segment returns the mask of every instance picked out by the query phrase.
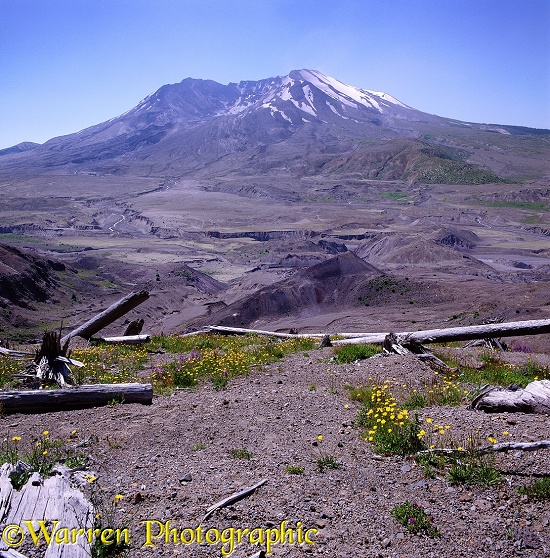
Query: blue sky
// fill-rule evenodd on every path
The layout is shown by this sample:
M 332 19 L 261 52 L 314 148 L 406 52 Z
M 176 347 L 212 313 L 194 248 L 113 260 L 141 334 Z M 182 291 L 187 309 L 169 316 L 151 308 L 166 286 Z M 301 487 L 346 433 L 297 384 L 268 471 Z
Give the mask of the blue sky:
M 125 112 L 163 84 L 178 82 L 187 77 L 210 79 L 223 83 L 285 75 L 292 69 L 316 69 L 356 87 L 387 92 L 412 107 L 435 114 L 463 120 L 550 128 L 550 0 L 0 0 L 0 149 L 24 141 L 43 142 L 55 136 L 72 133 Z

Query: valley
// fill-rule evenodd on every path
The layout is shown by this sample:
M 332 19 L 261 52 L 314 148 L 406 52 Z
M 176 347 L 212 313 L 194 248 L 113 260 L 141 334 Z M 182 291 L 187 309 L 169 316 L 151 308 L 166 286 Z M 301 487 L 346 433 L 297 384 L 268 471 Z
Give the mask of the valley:
M 62 263 L 67 270 L 53 272 L 49 301 L 3 299 L 2 336 L 24 325 L 34 334 L 45 325 L 62 321 L 67 328 L 130 290 L 148 288 L 153 296 L 140 310 L 151 333 L 178 332 L 218 321 L 242 326 L 315 331 L 407 329 L 461 322 L 548 317 L 550 310 L 550 131 L 502 125 L 465 123 L 417 111 L 385 93 L 355 88 L 314 70 L 296 70 L 283 77 L 224 85 L 207 80 L 184 79 L 181 83 L 164 86 L 123 115 L 74 134 L 53 139 L 41 145 L 29 143 L 0 152 L 0 242 L 38 258 Z M 375 277 L 411 282 L 410 290 L 371 288 Z

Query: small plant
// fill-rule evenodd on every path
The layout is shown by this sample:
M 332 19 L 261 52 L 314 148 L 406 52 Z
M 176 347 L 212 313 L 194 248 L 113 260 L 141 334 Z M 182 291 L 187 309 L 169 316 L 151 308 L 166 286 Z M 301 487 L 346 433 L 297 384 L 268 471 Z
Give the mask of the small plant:
M 420 504 L 412 503 L 408 501 L 396 506 L 391 510 L 391 515 L 409 531 L 414 534 L 424 534 L 430 537 L 436 537 L 440 536 L 440 533 L 433 523 L 431 516 L 428 515 Z
M 404 408 L 409 410 L 418 409 L 422 408 L 427 406 L 426 397 L 423 393 L 415 392 L 417 393 L 412 393 L 405 403 L 403 404 Z
M 422 453 L 415 456 L 415 460 L 418 464 L 422 466 L 422 471 L 425 476 L 429 478 L 435 478 L 437 474 L 442 472 L 445 468 L 447 461 L 444 455 L 435 453 Z
M 95 512 L 93 526 L 94 532 L 102 533 L 111 530 L 116 536 L 113 541 L 106 542 L 102 541 L 100 537 L 95 537 L 91 545 L 90 554 L 91 558 L 113 558 L 127 555 L 130 548 L 128 526 L 123 524 L 118 507 L 119 503 L 125 497 L 121 494 L 117 494 L 112 498 L 108 498 L 105 493 L 99 486 L 96 477 L 89 474 L 85 477 L 90 485 L 90 501 Z
M 375 450 L 379 453 L 391 455 L 412 455 L 425 448 L 417 415 L 411 420 L 407 409 L 399 407 L 395 399 L 388 390 L 388 382 L 382 386 L 374 386 L 357 390 L 351 390 L 352 398 L 362 401 L 363 404 L 358 413 L 357 424 L 364 429 L 363 438 L 373 444 Z
M 191 449 L 194 451 L 198 451 L 202 450 L 206 448 L 206 445 L 202 443 L 196 443 L 192 445 Z
M 240 448 L 242 449 L 232 449 L 228 452 L 230 456 L 231 457 L 235 459 L 240 459 L 249 460 L 252 458 L 252 454 L 246 449 L 244 448 Z
M 310 385 L 308 389 L 310 390 L 308 391 L 316 391 L 316 386 L 317 385 L 314 384 Z
M 303 475 L 304 473 L 304 468 L 299 466 L 291 465 L 285 467 L 285 471 L 290 474 L 299 475 Z
M 316 461 L 317 469 L 321 473 L 328 469 L 338 469 L 340 465 L 336 458 L 331 454 L 322 449 L 323 436 L 319 435 L 313 445 L 319 447 L 319 456 Z
M 518 488 L 519 493 L 527 496 L 531 499 L 542 501 L 545 500 L 550 500 L 550 477 L 545 477 L 534 481 L 531 485 L 523 487 Z
M 334 361 L 338 364 L 344 364 L 366 359 L 371 357 L 381 352 L 380 347 L 374 345 L 364 344 L 359 344 L 355 345 L 345 345 L 338 347 L 334 350 Z
M 10 475 L 10 480 L 15 490 L 20 490 L 26 483 L 33 472 L 37 472 L 44 477 L 49 477 L 54 466 L 57 462 L 64 462 L 69 467 L 82 467 L 86 462 L 86 458 L 78 453 L 73 449 L 68 448 L 62 441 L 50 439 L 49 430 L 44 430 L 41 436 L 32 440 L 30 444 L 30 449 L 25 449 L 20 436 L 15 436 L 5 439 L 0 450 L 0 462 L 14 464 L 21 462 Z
M 317 468 L 319 472 L 323 472 L 327 469 L 338 469 L 340 465 L 335 457 L 331 455 L 323 455 L 318 458 L 316 462 Z
M 123 394 L 118 394 L 108 401 L 108 406 L 114 406 L 122 404 L 126 401 Z
M 474 451 L 468 451 L 465 460 L 453 460 L 447 475 L 447 479 L 450 484 L 467 484 L 484 486 L 489 487 L 499 484 L 502 480 L 501 474 L 495 468 L 493 464 L 488 458 Z

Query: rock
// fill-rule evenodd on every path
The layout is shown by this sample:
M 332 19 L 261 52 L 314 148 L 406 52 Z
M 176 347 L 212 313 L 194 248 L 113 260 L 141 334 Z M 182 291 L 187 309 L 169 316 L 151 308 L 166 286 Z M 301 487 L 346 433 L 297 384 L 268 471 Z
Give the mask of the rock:
M 190 473 L 187 473 L 187 474 L 179 478 L 179 482 L 182 484 L 184 483 L 191 482 L 192 481 L 192 477 Z
M 412 469 L 411 465 L 405 464 L 401 467 L 401 472 L 406 473 L 411 471 Z
M 391 540 L 388 538 L 386 538 L 382 540 L 381 544 L 383 548 L 388 548 L 391 544 Z
M 476 499 L 474 502 L 474 506 L 478 509 L 483 511 L 487 511 L 491 509 L 492 505 L 490 501 L 480 499 Z
M 144 496 L 140 493 L 142 492 L 137 492 L 133 497 L 132 502 L 133 504 L 137 504 L 141 503 L 144 499 Z

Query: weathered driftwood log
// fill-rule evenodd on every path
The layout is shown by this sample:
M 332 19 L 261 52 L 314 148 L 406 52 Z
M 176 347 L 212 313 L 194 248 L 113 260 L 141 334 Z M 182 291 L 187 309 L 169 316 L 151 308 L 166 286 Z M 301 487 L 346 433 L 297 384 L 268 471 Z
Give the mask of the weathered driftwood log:
M 61 343 L 65 343 L 73 337 L 79 336 L 85 339 L 89 339 L 93 335 L 130 311 L 149 298 L 149 293 L 146 291 L 141 291 L 136 293 L 132 293 L 110 306 L 105 310 L 96 316 L 66 335 L 61 339 Z
M 540 380 L 529 383 L 524 389 L 513 385 L 508 388 L 504 388 L 499 386 L 486 386 L 479 395 L 475 397 L 471 404 L 472 409 L 481 410 L 487 412 L 517 412 L 541 414 L 550 414 L 550 380 Z
M 93 340 L 103 343 L 110 344 L 140 344 L 148 342 L 151 340 L 150 336 L 147 334 L 142 334 L 140 335 L 125 336 L 115 337 L 110 337 L 94 338 Z
M 297 334 L 277 332 L 262 330 L 239 328 L 224 326 L 213 325 L 206 328 L 207 332 L 218 333 L 224 335 L 238 335 L 253 334 L 264 335 L 282 338 L 323 338 L 325 334 Z
M 550 319 L 543 320 L 533 320 L 482 325 L 461 327 L 437 329 L 412 332 L 397 332 L 397 336 L 407 336 L 422 343 L 431 342 L 443 342 L 516 336 L 531 335 L 550 333 Z M 334 341 L 334 345 L 371 343 L 376 344 L 382 344 L 388 333 L 368 333 L 358 337 Z
M 36 355 L 33 363 L 25 370 L 25 374 L 34 375 L 40 382 L 40 384 L 50 384 L 54 382 L 61 387 L 69 386 L 75 382 L 72 372 L 68 365 L 73 362 L 67 357 L 68 341 L 62 344 L 60 338 L 60 333 L 55 332 L 45 332 L 42 343 Z M 82 363 L 74 360 L 74 364 L 81 365 Z
M 34 356 L 34 353 L 29 352 L 25 351 L 21 351 L 9 349 L 4 347 L 0 347 L 0 354 L 7 356 L 13 357 L 18 358 L 16 357 L 21 357 Z
M 36 534 L 41 532 L 39 521 L 48 522 L 48 532 L 55 530 L 54 523 L 49 523 L 57 521 L 57 527 L 84 531 L 93 527 L 94 516 L 92 506 L 81 491 L 72 487 L 66 469 L 60 468 L 59 474 L 44 479 L 37 473 L 33 473 L 25 485 L 18 491 L 13 488 L 10 481 L 10 475 L 14 469 L 15 465 L 5 464 L 0 468 L 0 516 L 3 525 L 18 525 L 28 532 L 28 522 Z M 74 545 L 56 541 L 54 536 L 47 548 L 43 558 L 90 558 L 90 545 L 85 534 L 76 538 Z M 16 557 L 19 555 L 8 552 L 6 544 L 3 539 L 0 543 L 0 556 Z
M 508 442 L 491 444 L 486 446 L 479 447 L 474 450 L 478 453 L 485 454 L 495 452 L 518 451 L 537 451 L 543 449 L 550 449 L 550 440 L 542 440 L 535 442 L 528 442 L 524 443 L 520 442 Z M 429 454 L 437 454 L 452 455 L 463 454 L 472 450 L 468 449 L 446 448 L 432 448 L 417 452 L 416 455 Z
M 108 384 L 86 385 L 64 389 L 19 391 L 0 392 L 0 406 L 5 414 L 22 413 L 27 414 L 51 412 L 88 408 L 106 405 L 113 401 L 124 403 L 132 403 L 151 404 L 153 393 L 151 384 L 129 383 L 122 384 Z
M 383 341 L 382 347 L 384 354 L 398 354 L 400 355 L 413 354 L 438 370 L 444 371 L 448 371 L 452 370 L 449 366 L 427 349 L 419 342 L 409 336 L 400 336 L 390 332 Z
M 251 486 L 229 496 L 217 502 L 208 508 L 206 514 L 203 519 L 203 522 L 211 516 L 216 510 L 234 503 L 250 495 L 258 488 L 267 482 L 267 479 L 264 479 Z

